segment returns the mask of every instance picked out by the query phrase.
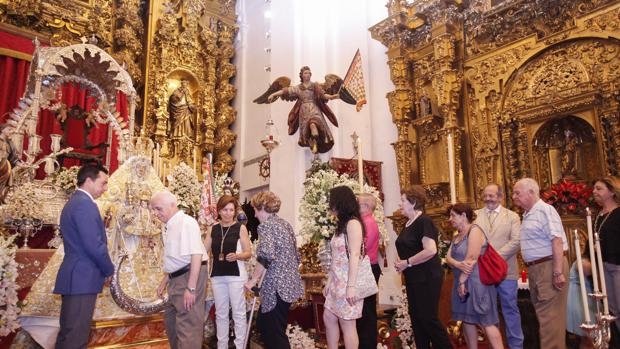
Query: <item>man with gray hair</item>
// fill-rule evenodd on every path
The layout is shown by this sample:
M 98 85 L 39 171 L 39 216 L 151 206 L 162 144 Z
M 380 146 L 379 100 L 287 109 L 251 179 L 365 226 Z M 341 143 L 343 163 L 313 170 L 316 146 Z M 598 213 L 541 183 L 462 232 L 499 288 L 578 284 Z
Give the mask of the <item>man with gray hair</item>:
M 207 253 L 201 237 L 200 229 L 196 220 L 177 208 L 177 198 L 168 191 L 157 192 L 152 197 L 150 203 L 156 217 L 166 225 L 163 234 L 164 253 L 163 262 L 163 269 L 166 274 L 163 278 L 157 290 L 158 297 L 162 297 L 166 288 L 169 298 L 169 304 L 165 310 L 164 320 L 169 343 L 172 349 L 190 349 L 202 347 L 205 313 L 205 292 L 207 280 Z
M 559 215 L 553 206 L 546 203 L 539 198 L 539 187 L 536 181 L 530 178 L 525 178 L 518 181 L 514 186 L 512 198 L 515 204 L 521 207 L 525 210 L 520 232 L 522 257 L 529 272 L 529 288 L 532 302 L 536 311 L 539 324 L 540 342 L 540 347 L 547 349 L 566 349 L 565 337 L 566 327 L 566 313 L 568 288 L 566 284 L 566 276 L 568 272 L 568 261 L 566 257 L 568 246 L 563 226 Z
M 522 330 L 520 313 L 517 304 L 518 280 L 519 276 L 516 257 L 519 247 L 520 231 L 520 218 L 517 213 L 502 206 L 503 193 L 502 189 L 497 183 L 487 184 L 483 191 L 484 207 L 476 211 L 476 218 L 475 222 L 487 235 L 489 242 L 506 261 L 508 266 L 508 272 L 506 277 L 496 288 L 501 305 L 502 314 L 506 324 L 505 333 L 508 346 L 512 349 L 522 349 L 524 337 Z

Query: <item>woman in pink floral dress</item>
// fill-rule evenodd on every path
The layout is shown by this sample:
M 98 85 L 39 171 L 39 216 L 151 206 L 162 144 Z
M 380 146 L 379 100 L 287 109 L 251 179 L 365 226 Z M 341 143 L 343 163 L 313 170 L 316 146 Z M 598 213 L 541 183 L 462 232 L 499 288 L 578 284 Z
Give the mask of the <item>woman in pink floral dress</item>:
M 356 281 L 361 251 L 363 235 L 363 229 L 359 212 L 359 205 L 353 192 L 349 187 L 342 186 L 331 189 L 329 201 L 330 208 L 338 218 L 338 225 L 335 233 L 330 242 L 332 250 L 332 260 L 327 283 L 324 290 L 325 298 L 323 319 L 325 324 L 328 349 L 337 349 L 338 345 L 340 332 L 339 325 L 342 330 L 345 348 L 350 349 L 358 348 L 359 342 L 356 326 L 356 320 L 362 316 L 363 299 L 356 298 Z

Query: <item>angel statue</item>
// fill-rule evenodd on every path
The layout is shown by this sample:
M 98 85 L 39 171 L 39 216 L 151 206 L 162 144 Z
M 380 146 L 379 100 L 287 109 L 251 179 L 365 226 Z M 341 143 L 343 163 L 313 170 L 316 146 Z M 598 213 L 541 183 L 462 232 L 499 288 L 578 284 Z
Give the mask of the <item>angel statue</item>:
M 327 104 L 328 100 L 340 99 L 347 103 L 355 105 L 357 103 L 346 90 L 342 88 L 343 79 L 333 74 L 325 75 L 325 82 L 322 84 L 310 81 L 312 74 L 309 66 L 303 66 L 299 74 L 302 83 L 296 86 L 290 86 L 291 79 L 284 77 L 279 77 L 270 85 L 269 89 L 253 101 L 259 104 L 272 103 L 280 97 L 287 101 L 297 100 L 288 117 L 288 134 L 293 135 L 299 129 L 299 139 L 298 144 L 303 147 L 309 147 L 314 154 L 328 152 L 333 146 L 334 140 L 325 118 L 325 115 L 333 125 L 337 127 L 338 123 L 334 114 Z

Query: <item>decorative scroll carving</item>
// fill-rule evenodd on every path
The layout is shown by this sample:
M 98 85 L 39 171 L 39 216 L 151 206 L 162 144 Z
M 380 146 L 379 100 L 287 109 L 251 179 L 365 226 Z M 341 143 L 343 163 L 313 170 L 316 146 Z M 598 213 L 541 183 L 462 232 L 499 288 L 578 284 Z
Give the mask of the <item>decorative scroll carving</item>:
M 539 38 L 544 38 L 575 27 L 575 18 L 585 15 L 613 2 L 613 0 L 585 0 L 571 1 L 569 5 L 566 0 L 548 0 L 544 1 L 530 0 L 522 0 L 518 1 L 506 1 L 496 8 L 486 12 L 478 8 L 471 8 L 467 13 L 465 21 L 466 35 L 468 39 L 466 50 L 467 55 L 471 56 L 490 52 L 512 42 L 525 38 L 531 35 L 535 35 Z

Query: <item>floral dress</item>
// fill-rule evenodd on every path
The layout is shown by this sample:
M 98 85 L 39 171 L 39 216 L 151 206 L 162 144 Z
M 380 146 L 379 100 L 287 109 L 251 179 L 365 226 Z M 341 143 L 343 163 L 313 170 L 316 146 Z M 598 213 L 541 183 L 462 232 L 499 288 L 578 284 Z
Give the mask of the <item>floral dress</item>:
M 338 317 L 345 320 L 351 320 L 360 318 L 362 314 L 363 299 L 359 300 L 352 305 L 349 304 L 346 299 L 346 293 L 348 277 L 349 261 L 347 255 L 344 234 L 334 235 L 330 243 L 332 254 L 332 259 L 326 287 L 324 307 L 328 309 Z

